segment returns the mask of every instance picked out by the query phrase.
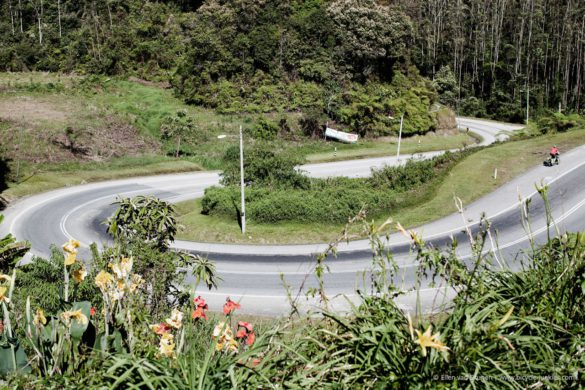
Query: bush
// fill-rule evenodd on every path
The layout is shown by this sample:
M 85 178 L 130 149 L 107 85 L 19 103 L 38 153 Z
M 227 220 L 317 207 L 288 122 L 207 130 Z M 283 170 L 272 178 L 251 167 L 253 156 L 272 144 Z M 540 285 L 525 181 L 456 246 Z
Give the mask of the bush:
M 363 208 L 371 215 L 375 216 L 419 203 L 429 196 L 433 183 L 438 182 L 460 160 L 474 151 L 470 150 L 457 153 L 446 153 L 431 160 L 419 161 L 409 161 L 404 167 L 388 167 L 374 171 L 371 177 L 366 179 L 333 178 L 327 179 L 305 179 L 310 185 L 306 187 L 290 186 L 274 186 L 254 185 L 246 189 L 247 216 L 251 220 L 261 223 L 295 222 L 304 223 L 343 223 L 357 214 Z M 229 186 L 224 188 L 214 187 L 207 189 L 202 201 L 202 213 L 208 215 L 221 215 L 233 218 L 238 213 L 240 190 L 237 186 Z
M 174 237 L 177 231 L 177 226 L 174 206 L 157 198 L 140 195 L 134 198 L 122 198 L 116 202 L 119 206 L 112 217 L 107 220 L 108 232 L 118 243 L 130 243 L 141 242 L 159 249 L 164 250 L 168 248 L 170 242 L 174 241 Z
M 540 133 L 544 134 L 561 132 L 565 132 L 575 127 L 585 125 L 585 118 L 576 114 L 565 115 L 565 114 L 557 112 L 548 112 L 537 119 L 537 127 Z
M 254 138 L 260 140 L 274 140 L 277 138 L 279 127 L 271 121 L 266 118 L 262 116 L 258 120 L 256 124 L 249 130 L 250 135 Z
M 323 114 L 315 110 L 310 110 L 305 112 L 303 116 L 299 119 L 299 125 L 304 135 L 308 137 L 320 139 L 324 137 L 324 127 L 321 123 Z
M 291 188 L 305 188 L 308 184 L 308 179 L 295 170 L 295 167 L 303 163 L 303 159 L 290 151 L 284 151 L 276 149 L 273 145 L 267 144 L 262 144 L 247 148 L 244 152 L 244 180 L 247 185 L 260 186 L 264 186 L 272 188 L 284 187 Z M 232 146 L 226 150 L 224 157 L 225 168 L 222 174 L 221 184 L 228 186 L 240 184 L 240 152 L 238 146 Z

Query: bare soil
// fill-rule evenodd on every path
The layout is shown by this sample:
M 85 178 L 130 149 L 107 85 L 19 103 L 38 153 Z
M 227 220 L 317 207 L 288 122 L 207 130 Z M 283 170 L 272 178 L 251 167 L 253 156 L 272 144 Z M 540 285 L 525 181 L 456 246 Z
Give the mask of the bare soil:
M 70 117 L 70 113 L 63 107 L 60 107 L 58 104 L 52 103 L 44 99 L 40 99 L 26 96 L 19 96 L 9 99 L 4 99 L 0 100 L 0 119 L 11 121 L 23 121 L 27 122 L 50 121 L 55 121 L 64 122 Z
M 0 137 L 4 155 L 9 159 L 37 163 L 56 163 L 70 161 L 103 161 L 116 157 L 153 153 L 159 150 L 159 144 L 153 139 L 140 135 L 137 129 L 118 117 L 98 111 L 89 110 L 59 95 L 49 97 L 19 96 L 0 99 Z

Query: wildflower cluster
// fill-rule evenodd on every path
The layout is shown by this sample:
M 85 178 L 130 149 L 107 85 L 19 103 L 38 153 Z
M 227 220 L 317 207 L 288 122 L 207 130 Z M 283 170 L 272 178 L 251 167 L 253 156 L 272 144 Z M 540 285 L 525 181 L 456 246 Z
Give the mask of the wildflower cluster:
M 107 300 L 112 303 L 120 300 L 124 298 L 125 294 L 132 293 L 143 284 L 143 280 L 141 276 L 137 274 L 132 274 L 133 260 L 132 258 L 124 257 L 118 262 L 109 262 L 108 267 L 113 271 L 111 273 L 101 270 L 95 278 L 95 283 Z
M 208 310 L 208 306 L 205 301 L 205 300 L 199 296 L 193 299 L 193 301 L 195 306 L 195 310 L 192 313 L 192 317 L 195 321 L 196 320 L 200 318 L 207 320 L 206 311 Z
M 179 331 L 183 326 L 183 312 L 175 308 L 172 311 L 170 318 L 168 318 L 163 322 L 156 324 L 150 326 L 151 330 L 160 336 L 159 345 L 159 355 L 170 358 L 176 358 L 175 349 L 175 337 L 172 331 L 175 330 Z
M 255 333 L 253 330 L 253 325 L 247 322 L 239 321 L 238 324 L 238 329 L 236 333 L 236 338 L 239 339 L 247 345 L 249 346 L 253 344 L 255 340 Z
M 239 345 L 244 345 L 251 346 L 255 340 L 255 334 L 253 330 L 253 325 L 247 322 L 239 321 L 235 337 L 231 328 L 228 323 L 222 321 L 218 323 L 214 329 L 212 337 L 215 341 L 215 350 L 219 352 L 224 352 L 228 351 L 234 353 L 238 352 Z M 233 301 L 228 297 L 223 307 L 223 313 L 230 319 L 233 312 L 241 307 L 240 304 Z

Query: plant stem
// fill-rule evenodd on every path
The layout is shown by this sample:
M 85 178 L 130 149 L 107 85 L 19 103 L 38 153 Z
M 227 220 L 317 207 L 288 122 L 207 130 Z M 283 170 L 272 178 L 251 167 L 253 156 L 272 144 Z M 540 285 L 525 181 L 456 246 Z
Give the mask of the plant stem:
M 7 334 L 9 340 L 8 341 L 10 345 L 12 362 L 13 364 L 13 370 L 16 371 L 17 367 L 16 363 L 16 359 L 14 346 L 11 341 L 12 337 L 13 337 L 10 319 L 8 308 L 5 302 L 2 302 L 2 306 L 4 315 L 5 331 Z

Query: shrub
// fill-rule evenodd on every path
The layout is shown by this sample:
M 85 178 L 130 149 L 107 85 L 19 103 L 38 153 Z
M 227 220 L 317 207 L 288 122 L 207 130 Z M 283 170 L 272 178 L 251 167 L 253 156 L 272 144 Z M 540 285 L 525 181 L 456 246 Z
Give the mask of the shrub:
M 134 198 L 124 198 L 115 203 L 120 205 L 112 217 L 108 219 L 108 232 L 120 243 L 125 243 L 142 242 L 146 244 L 154 246 L 162 250 L 168 248 L 169 243 L 173 241 L 177 230 L 177 225 L 174 207 L 168 203 L 160 200 L 154 197 L 138 196 Z
M 318 138 L 320 139 L 324 137 L 324 127 L 322 124 L 322 114 L 316 110 L 310 110 L 305 112 L 303 116 L 299 120 L 299 125 L 304 135 L 313 138 Z
M 279 127 L 271 121 L 265 117 L 261 116 L 256 123 L 249 131 L 250 134 L 253 138 L 261 140 L 274 140 L 277 138 Z
M 260 144 L 244 150 L 244 180 L 246 185 L 261 186 L 266 186 L 272 188 L 280 187 L 303 188 L 308 185 L 308 179 L 295 170 L 295 167 L 303 163 L 303 159 L 290 151 L 284 151 L 276 149 L 273 145 L 267 144 Z M 233 146 L 226 150 L 224 157 L 225 168 L 222 174 L 221 184 L 225 185 L 240 185 L 240 164 L 239 147 Z
M 404 167 L 388 167 L 378 170 L 374 170 L 371 177 L 366 179 L 333 178 L 327 179 L 305 179 L 310 185 L 302 187 L 292 185 L 284 186 L 266 186 L 260 181 L 246 189 L 247 216 L 251 220 L 261 223 L 275 223 L 289 221 L 303 223 L 317 223 L 322 222 L 343 223 L 358 213 L 363 208 L 371 215 L 375 216 L 419 203 L 432 194 L 432 184 L 438 181 L 459 161 L 475 150 L 454 153 L 446 153 L 431 160 L 407 162 Z M 202 200 L 202 213 L 208 215 L 223 215 L 231 218 L 238 215 L 240 190 L 236 185 L 223 188 L 214 187 L 207 189 Z
M 557 112 L 548 112 L 537 119 L 537 127 L 540 133 L 544 134 L 560 132 L 565 132 L 575 127 L 585 125 L 585 118 L 576 114 L 565 115 L 565 114 Z

